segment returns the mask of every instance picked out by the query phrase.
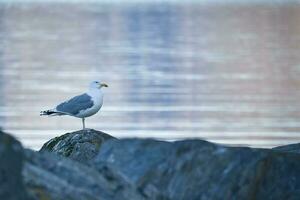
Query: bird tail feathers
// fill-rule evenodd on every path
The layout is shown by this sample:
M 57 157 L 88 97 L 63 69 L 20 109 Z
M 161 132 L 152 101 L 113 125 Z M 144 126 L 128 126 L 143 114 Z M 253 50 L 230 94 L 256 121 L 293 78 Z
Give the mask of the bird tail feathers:
M 49 116 L 54 116 L 65 115 L 65 113 L 60 112 L 53 110 L 44 110 L 46 111 L 41 111 L 40 114 L 40 116 L 46 116 L 44 115 Z

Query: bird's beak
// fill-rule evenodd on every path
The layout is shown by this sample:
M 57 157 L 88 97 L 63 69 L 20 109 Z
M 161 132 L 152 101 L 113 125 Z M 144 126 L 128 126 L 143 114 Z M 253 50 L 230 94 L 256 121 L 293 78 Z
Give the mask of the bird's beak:
M 105 83 L 102 83 L 101 82 L 100 87 L 107 87 L 109 86 Z

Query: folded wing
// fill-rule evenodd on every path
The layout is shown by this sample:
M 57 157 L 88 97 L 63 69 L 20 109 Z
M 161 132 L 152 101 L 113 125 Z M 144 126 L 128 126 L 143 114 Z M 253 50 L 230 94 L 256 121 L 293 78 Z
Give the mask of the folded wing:
M 84 94 L 76 96 L 69 100 L 58 105 L 55 110 L 57 111 L 55 112 L 59 112 L 75 116 L 76 115 L 82 111 L 90 108 L 93 107 L 94 103 L 92 100 L 92 97 L 85 93 Z

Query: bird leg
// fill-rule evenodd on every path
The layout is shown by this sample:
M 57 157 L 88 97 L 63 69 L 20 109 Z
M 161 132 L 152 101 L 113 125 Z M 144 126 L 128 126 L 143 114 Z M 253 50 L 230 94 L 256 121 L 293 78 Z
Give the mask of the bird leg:
M 83 130 L 85 130 L 85 118 L 82 118 Z

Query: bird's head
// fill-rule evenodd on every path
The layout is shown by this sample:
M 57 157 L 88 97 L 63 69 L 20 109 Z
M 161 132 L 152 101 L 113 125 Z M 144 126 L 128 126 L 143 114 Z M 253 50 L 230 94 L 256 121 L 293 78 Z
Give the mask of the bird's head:
M 94 81 L 90 83 L 90 88 L 94 88 L 101 89 L 103 87 L 107 87 L 109 86 L 105 83 L 97 81 Z

